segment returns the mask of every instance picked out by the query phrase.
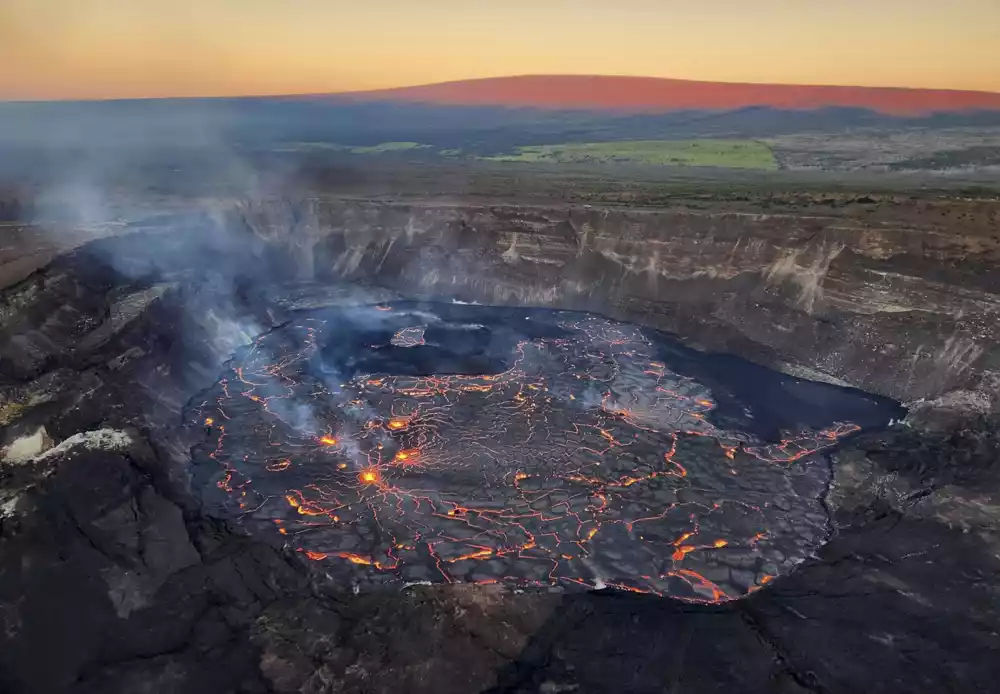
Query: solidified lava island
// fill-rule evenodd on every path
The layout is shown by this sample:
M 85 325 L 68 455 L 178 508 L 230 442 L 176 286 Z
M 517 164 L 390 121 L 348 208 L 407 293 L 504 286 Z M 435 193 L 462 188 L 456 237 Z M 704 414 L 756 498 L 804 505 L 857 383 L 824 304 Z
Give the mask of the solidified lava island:
M 468 582 L 633 590 L 706 603 L 739 598 L 793 568 L 827 539 L 829 520 L 822 500 L 831 476 L 826 453 L 843 435 L 888 421 L 887 408 L 857 392 L 799 380 L 733 359 L 712 360 L 656 332 L 585 313 L 438 304 L 395 304 L 309 312 L 262 336 L 236 355 L 220 382 L 193 402 L 187 413 L 202 442 L 193 449 L 195 477 L 211 513 L 243 522 L 252 532 L 274 534 L 349 586 L 402 582 Z

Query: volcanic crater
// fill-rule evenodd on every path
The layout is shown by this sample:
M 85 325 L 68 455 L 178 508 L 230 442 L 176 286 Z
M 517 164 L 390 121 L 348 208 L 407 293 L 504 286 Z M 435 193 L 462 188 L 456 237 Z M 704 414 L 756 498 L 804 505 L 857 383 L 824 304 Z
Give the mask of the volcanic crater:
M 194 400 L 186 415 L 200 440 L 192 452 L 196 483 L 210 512 L 242 523 L 254 533 L 278 538 L 340 580 L 361 587 L 420 582 L 466 582 L 569 589 L 615 588 L 702 602 L 720 602 L 742 597 L 788 571 L 812 554 L 831 532 L 824 497 L 832 476 L 827 454 L 844 437 L 865 428 L 886 425 L 897 409 L 887 401 L 852 390 L 803 381 L 734 359 L 699 354 L 659 332 L 581 312 L 404 302 L 304 312 L 237 352 L 221 380 Z
M 186 215 L 86 244 L 13 283 L 0 296 L 3 458 L 0 470 L 0 690 L 15 692 L 294 692 L 662 692 L 664 687 L 691 692 L 988 691 L 997 678 L 996 526 L 1000 428 L 996 412 L 976 409 L 996 392 L 996 244 L 989 240 L 996 206 L 951 200 L 931 216 L 925 206 L 880 205 L 863 233 L 834 215 L 732 213 L 332 201 L 237 210 L 219 222 Z M 789 373 L 854 385 L 910 404 L 908 414 L 892 400 L 792 377 Z

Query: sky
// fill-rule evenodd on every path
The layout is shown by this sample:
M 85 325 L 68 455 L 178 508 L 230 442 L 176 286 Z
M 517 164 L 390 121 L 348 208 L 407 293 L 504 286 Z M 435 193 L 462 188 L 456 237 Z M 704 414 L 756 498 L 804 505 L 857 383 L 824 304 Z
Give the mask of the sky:
M 919 87 L 1000 91 L 1000 0 L 573 0 L 70 0 L 0 0 L 0 100 L 238 95 L 336 92 L 412 85 L 471 78 L 523 74 L 612 74 L 724 81 Z

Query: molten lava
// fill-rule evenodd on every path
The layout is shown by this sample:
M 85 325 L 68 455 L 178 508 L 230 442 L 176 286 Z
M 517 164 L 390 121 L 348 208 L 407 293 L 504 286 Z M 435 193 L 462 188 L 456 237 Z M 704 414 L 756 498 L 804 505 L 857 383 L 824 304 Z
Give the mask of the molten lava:
M 368 485 L 377 484 L 380 480 L 380 476 L 379 471 L 375 468 L 369 468 L 360 472 L 358 476 L 359 480 L 364 484 Z
M 610 587 L 710 603 L 743 596 L 800 562 L 827 537 L 827 516 L 822 501 L 830 475 L 818 453 L 859 427 L 847 422 L 831 422 L 827 429 L 792 431 L 773 444 L 713 420 L 720 398 L 692 378 L 675 372 L 655 344 L 639 329 L 597 317 L 570 313 L 506 315 L 487 331 L 483 307 L 449 307 L 448 312 L 470 311 L 452 320 L 421 310 L 417 329 L 412 311 L 386 305 L 370 309 L 310 314 L 256 340 L 190 417 L 207 428 L 224 417 L 226 426 L 200 430 L 207 443 L 193 452 L 198 465 L 212 465 L 204 489 L 223 511 L 281 536 L 306 557 L 361 580 L 502 582 L 522 586 Z M 342 345 L 356 331 L 370 345 L 373 324 L 386 332 L 365 361 L 385 368 L 329 379 L 348 367 L 323 356 L 326 344 Z M 504 364 L 497 372 L 456 372 L 451 362 L 432 373 L 399 373 L 396 365 L 421 364 L 446 348 L 423 343 L 430 324 L 457 343 L 453 364 Z M 513 334 L 508 347 L 498 348 L 503 334 Z

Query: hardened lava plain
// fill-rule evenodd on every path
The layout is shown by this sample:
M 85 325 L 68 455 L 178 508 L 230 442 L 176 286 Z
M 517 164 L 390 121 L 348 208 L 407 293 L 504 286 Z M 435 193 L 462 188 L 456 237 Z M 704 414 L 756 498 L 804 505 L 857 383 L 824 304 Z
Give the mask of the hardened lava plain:
M 195 477 L 212 512 L 241 521 L 255 532 L 278 533 L 292 547 L 349 585 L 426 581 L 625 589 L 713 603 L 741 597 L 787 571 L 814 551 L 828 536 L 828 516 L 821 500 L 831 475 L 822 452 L 859 427 L 847 421 L 830 421 L 825 428 L 791 431 L 771 443 L 718 418 L 719 401 L 706 386 L 670 368 L 655 336 L 636 327 L 589 314 L 450 306 L 385 305 L 311 312 L 260 338 L 233 359 L 229 372 L 188 410 L 204 441 L 194 448 Z

